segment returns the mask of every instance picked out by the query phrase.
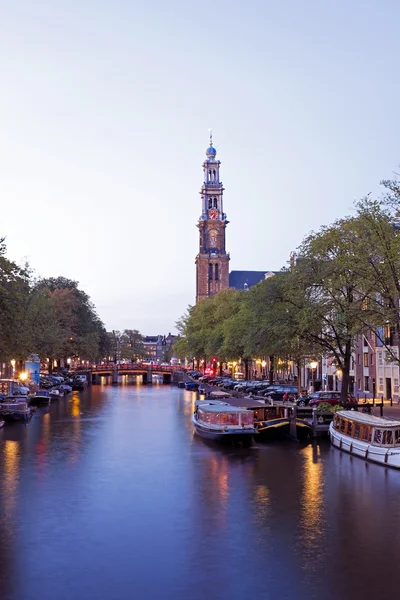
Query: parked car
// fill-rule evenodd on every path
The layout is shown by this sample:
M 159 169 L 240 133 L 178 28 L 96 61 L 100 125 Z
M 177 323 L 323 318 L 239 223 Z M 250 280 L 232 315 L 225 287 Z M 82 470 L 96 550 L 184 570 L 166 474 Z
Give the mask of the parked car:
M 299 398 L 297 401 L 297 406 L 304 406 L 315 407 L 322 403 L 327 403 L 334 406 L 340 404 L 341 392 L 337 391 L 320 391 L 312 394 L 308 396 Z M 356 404 L 356 400 L 353 395 L 349 395 L 349 404 Z
M 276 401 L 282 401 L 286 393 L 296 395 L 298 392 L 297 386 L 281 386 L 283 387 L 273 389 L 269 389 L 264 392 L 264 397 L 268 397 Z

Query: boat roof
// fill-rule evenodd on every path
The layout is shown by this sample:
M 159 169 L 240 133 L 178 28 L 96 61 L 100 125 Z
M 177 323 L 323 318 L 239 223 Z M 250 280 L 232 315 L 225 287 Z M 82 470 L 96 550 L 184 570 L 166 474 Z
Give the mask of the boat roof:
M 228 400 L 232 406 L 236 406 L 242 408 L 251 409 L 266 408 L 269 406 L 262 400 L 257 400 L 250 398 L 233 398 L 233 397 Z
M 239 413 L 248 412 L 244 409 L 239 407 L 233 406 L 225 402 L 214 400 L 208 401 L 210 400 L 202 401 L 195 401 L 196 406 L 207 412 L 211 412 L 218 413 L 216 412 L 235 413 Z
M 353 410 L 344 410 L 338 412 L 339 415 L 357 422 L 377 427 L 387 428 L 390 427 L 395 427 L 400 428 L 400 420 L 389 419 L 384 417 L 380 417 L 358 412 Z

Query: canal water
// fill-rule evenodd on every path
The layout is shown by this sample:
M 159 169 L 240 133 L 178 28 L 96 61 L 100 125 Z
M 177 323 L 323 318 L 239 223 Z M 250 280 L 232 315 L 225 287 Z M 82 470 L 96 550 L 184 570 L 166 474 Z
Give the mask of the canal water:
M 29 425 L 13 424 L 0 430 L 0 600 L 170 600 L 323 599 L 390 599 L 398 594 L 397 570 L 400 557 L 400 472 L 365 463 L 330 447 L 328 442 L 310 444 L 280 443 L 254 446 L 249 449 L 227 449 L 208 445 L 193 435 L 191 421 L 194 393 L 166 386 L 121 385 L 117 387 L 97 386 L 52 403 L 49 411 L 38 410 Z

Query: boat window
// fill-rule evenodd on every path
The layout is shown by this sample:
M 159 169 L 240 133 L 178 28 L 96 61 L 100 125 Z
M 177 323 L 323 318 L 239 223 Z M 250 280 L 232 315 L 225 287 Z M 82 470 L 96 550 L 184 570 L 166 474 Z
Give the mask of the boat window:
M 347 422 L 345 419 L 341 419 L 340 422 L 340 431 L 343 432 L 345 431 L 345 427 Z
M 378 429 L 376 429 L 374 433 L 374 443 L 379 444 L 383 443 L 382 442 L 382 430 Z
M 251 411 L 247 412 L 249 413 L 242 413 L 241 416 L 241 424 L 244 425 L 252 425 L 254 421 L 254 419 L 253 415 Z
M 336 430 L 339 430 L 340 428 L 340 422 L 341 420 L 338 414 L 335 414 L 334 416 L 333 425 Z
M 400 429 L 396 430 L 395 431 L 395 444 L 400 444 Z
M 220 424 L 220 417 L 219 413 L 211 413 L 211 421 L 210 419 L 211 424 L 218 425 Z
M 239 423 L 239 415 L 235 413 L 236 414 L 230 413 L 221 413 L 220 417 L 221 421 L 220 420 L 221 425 L 238 425 Z
M 355 423 L 354 426 L 354 430 L 353 437 L 356 439 L 360 439 L 360 429 L 361 427 L 359 423 Z
M 198 411 L 198 418 L 202 420 L 203 422 L 210 423 L 211 421 L 211 414 L 200 409 Z
M 372 427 L 367 425 L 365 425 L 362 432 L 362 438 L 360 438 L 364 441 L 371 442 L 372 436 Z
M 353 425 L 354 425 L 352 421 L 348 421 L 347 426 L 347 432 L 346 432 L 348 436 L 352 436 L 353 434 Z
M 382 444 L 387 445 L 393 445 L 393 438 L 392 431 L 390 430 L 383 430 L 382 440 Z

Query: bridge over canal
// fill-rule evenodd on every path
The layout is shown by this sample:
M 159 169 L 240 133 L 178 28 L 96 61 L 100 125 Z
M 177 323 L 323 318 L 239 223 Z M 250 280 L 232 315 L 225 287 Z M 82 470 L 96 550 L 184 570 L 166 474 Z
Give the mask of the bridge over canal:
M 163 383 L 171 383 L 180 381 L 183 370 L 182 366 L 178 366 L 151 364 L 142 363 L 124 364 L 106 363 L 108 364 L 95 364 L 88 367 L 78 367 L 73 371 L 77 374 L 86 374 L 90 383 L 99 383 L 101 377 L 110 377 L 113 384 L 117 384 L 119 376 L 127 375 L 136 376 L 142 376 L 143 383 L 152 383 L 152 375 L 162 375 L 163 379 Z

